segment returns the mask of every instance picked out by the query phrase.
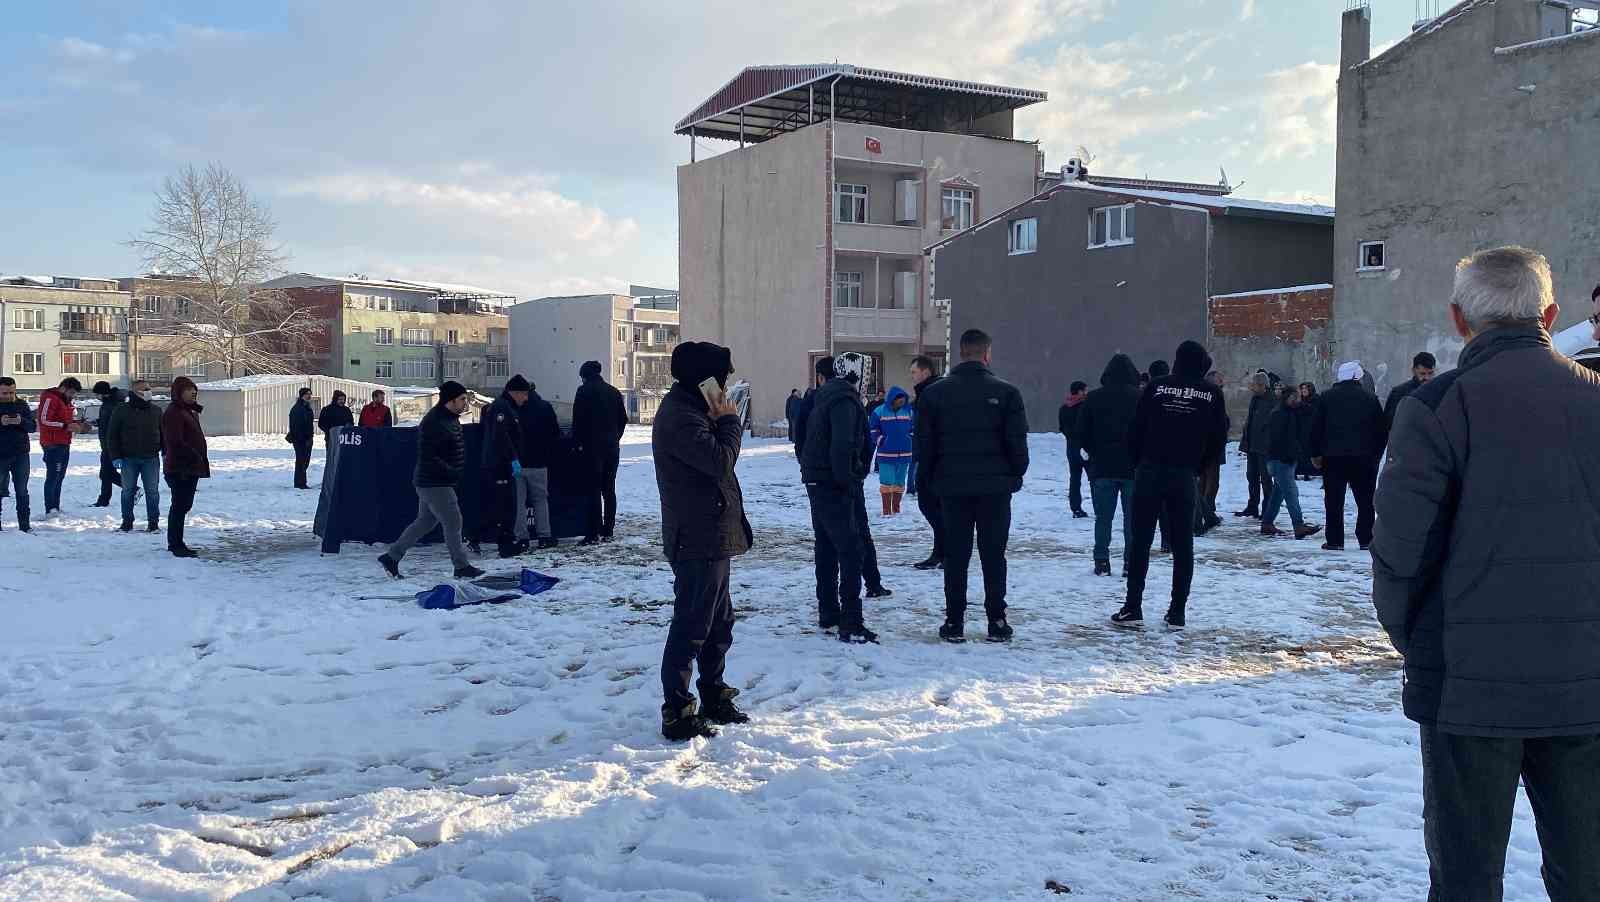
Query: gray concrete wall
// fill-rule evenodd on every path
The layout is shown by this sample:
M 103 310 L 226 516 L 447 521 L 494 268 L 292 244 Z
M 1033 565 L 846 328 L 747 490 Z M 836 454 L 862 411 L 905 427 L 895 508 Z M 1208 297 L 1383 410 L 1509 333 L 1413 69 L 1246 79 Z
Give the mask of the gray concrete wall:
M 1600 152 L 1599 32 L 1499 54 L 1494 49 L 1537 39 L 1549 5 L 1526 0 L 1479 5 L 1434 30 L 1420 32 L 1375 59 L 1342 72 L 1339 84 L 1334 358 L 1360 358 L 1379 378 L 1379 392 L 1407 377 L 1411 356 L 1422 349 L 1436 353 L 1444 370 L 1452 367 L 1462 344 L 1451 327 L 1447 306 L 1456 260 L 1477 250 L 1513 243 L 1535 248 L 1550 257 L 1563 310 L 1558 329 L 1589 315 L 1589 294 L 1600 278 Z M 1379 272 L 1356 272 L 1359 242 L 1386 240 L 1388 268 Z M 1358 12 L 1345 14 L 1346 62 L 1365 58 Z
M 571 402 L 581 381 L 577 370 L 589 359 L 602 363 L 602 375 L 609 382 L 616 383 L 615 363 L 617 343 L 613 318 L 614 295 L 595 295 L 578 297 L 536 299 L 514 305 L 510 308 L 510 372 L 522 374 L 535 384 L 541 396 L 551 402 Z
M 1226 216 L 1213 217 L 1211 294 L 1223 294 L 1331 283 L 1333 272 L 1333 228 L 1331 224 L 1316 225 Z

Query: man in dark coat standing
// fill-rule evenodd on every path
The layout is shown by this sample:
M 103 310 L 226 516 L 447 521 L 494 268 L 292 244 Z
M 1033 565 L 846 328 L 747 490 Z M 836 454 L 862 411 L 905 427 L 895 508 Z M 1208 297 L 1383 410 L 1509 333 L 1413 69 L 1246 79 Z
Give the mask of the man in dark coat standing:
M 29 404 L 17 396 L 15 379 L 8 376 L 0 376 L 0 502 L 6 497 L 8 482 L 16 498 L 16 519 L 19 530 L 25 533 L 31 531 L 29 480 L 31 441 L 29 436 L 37 430 L 35 415 Z
M 316 413 L 312 406 L 312 388 L 304 387 L 299 390 L 297 399 L 289 412 L 286 439 L 294 448 L 295 456 L 294 485 L 295 489 L 309 489 L 307 474 L 312 452 L 316 427 Z
M 112 489 L 122 487 L 122 478 L 117 468 L 113 463 L 114 458 L 106 451 L 104 438 L 114 413 L 126 400 L 124 392 L 105 381 L 98 381 L 91 389 L 101 402 L 97 418 L 96 431 L 101 438 L 100 493 L 93 507 L 109 507 L 111 503 Z
M 579 370 L 582 383 L 574 397 L 573 436 L 579 453 L 588 466 L 592 482 L 589 506 L 589 528 L 583 544 L 591 545 L 613 538 L 617 506 L 615 484 L 620 462 L 620 441 L 630 420 L 621 393 L 602 378 L 602 365 L 597 361 L 587 361 Z
M 435 529 L 441 527 L 457 579 L 472 579 L 483 575 L 483 571 L 473 566 L 463 545 L 463 520 L 457 495 L 466 460 L 465 444 L 459 419 L 469 406 L 470 400 L 466 388 L 456 381 L 446 381 L 439 388 L 439 401 L 423 418 L 418 428 L 417 455 L 413 483 L 418 499 L 417 517 L 379 559 L 381 566 L 395 579 L 401 578 L 399 564 L 411 548 Z
M 789 440 L 792 444 L 796 441 L 796 419 L 803 399 L 798 389 L 792 389 L 791 394 L 785 402 L 785 414 Z
M 1088 513 L 1082 510 L 1082 482 L 1085 466 L 1082 449 L 1076 442 L 1076 423 L 1081 406 L 1088 394 L 1087 384 L 1082 381 L 1075 381 L 1070 385 L 1068 394 L 1058 413 L 1058 427 L 1066 442 L 1067 459 L 1069 470 L 1069 502 L 1074 518 L 1088 518 Z
M 911 487 L 915 492 L 920 510 L 933 532 L 933 546 L 928 558 L 914 565 L 915 569 L 924 571 L 942 568 L 944 561 L 944 544 L 942 539 L 943 519 L 942 508 L 937 493 L 924 487 L 918 475 L 925 464 L 918 455 L 918 445 L 915 441 L 915 432 L 920 415 L 921 400 L 925 391 L 939 380 L 934 360 L 924 355 L 919 355 L 912 359 L 910 370 L 911 381 L 914 387 L 913 462 L 911 473 Z
M 134 501 L 141 482 L 145 495 L 148 533 L 159 532 L 160 487 L 159 482 L 162 425 L 163 411 L 148 400 L 150 385 L 145 379 L 133 381 L 126 401 L 117 408 L 102 435 L 102 446 L 122 475 L 121 510 L 122 515 L 121 532 L 131 532 L 134 524 Z
M 162 415 L 160 431 L 164 476 L 171 493 L 167 531 L 169 551 L 177 558 L 193 558 L 199 556 L 185 541 L 186 516 L 192 509 L 199 481 L 210 476 L 205 435 L 199 418 L 204 408 L 197 401 L 198 391 L 194 382 L 186 376 L 178 376 L 171 385 L 171 400 Z
M 1258 371 L 1249 378 L 1248 385 L 1251 397 L 1238 451 L 1247 456 L 1248 499 L 1246 508 L 1234 513 L 1235 517 L 1260 518 L 1261 505 L 1271 493 L 1271 477 L 1267 464 L 1270 441 L 1269 419 L 1277 404 L 1271 393 L 1271 376 L 1264 371 Z
M 733 369 L 730 350 L 710 343 L 684 342 L 674 349 L 670 368 L 675 381 L 657 410 L 652 429 L 652 447 L 661 506 L 663 547 L 674 574 L 674 610 L 662 657 L 662 734 L 673 742 L 718 735 L 712 724 L 748 723 L 749 717 L 734 704 L 738 691 L 725 682 L 726 657 L 732 645 L 735 616 L 730 593 L 731 560 L 753 547 L 753 534 L 745 514 L 736 469 L 743 431 L 737 407 L 729 403 L 724 392 Z M 721 390 L 708 399 L 698 386 L 707 379 L 714 379 Z M 688 686 L 697 664 L 699 708 Z
M 924 392 L 914 438 L 924 464 L 918 474 L 925 486 L 938 493 L 944 514 L 946 620 L 938 632 L 945 641 L 963 642 L 969 566 L 976 532 L 983 574 L 989 641 L 1009 641 L 1014 633 L 1006 617 L 1007 572 L 1005 555 L 1011 518 L 1011 495 L 1021 490 L 1029 462 L 1026 413 L 1019 390 L 991 373 L 992 339 L 982 331 L 973 328 L 962 334 L 959 345 L 962 362 Z
M 1177 348 L 1173 374 L 1152 381 L 1142 395 L 1129 436 L 1129 452 L 1136 465 L 1134 494 L 1133 543 L 1128 556 L 1129 574 L 1125 606 L 1111 619 L 1116 626 L 1141 627 L 1143 596 L 1158 519 L 1164 519 L 1169 533 L 1173 564 L 1171 604 L 1164 620 L 1170 629 L 1184 629 L 1193 572 L 1193 523 L 1198 472 L 1224 455 L 1227 436 L 1226 406 L 1221 390 L 1204 378 L 1212 362 L 1202 345 L 1187 340 Z
M 1088 394 L 1076 421 L 1077 444 L 1088 456 L 1087 466 L 1091 484 L 1091 498 L 1095 514 L 1094 547 L 1094 575 L 1111 576 L 1110 549 L 1114 520 L 1120 500 L 1122 515 L 1125 577 L 1128 549 L 1132 548 L 1132 494 L 1134 486 L 1134 465 L 1129 452 L 1128 437 L 1137 409 L 1140 396 L 1139 372 L 1129 356 L 1117 353 L 1109 360 L 1100 380 L 1101 387 Z
M 1400 402 L 1434 377 L 1438 361 L 1433 354 L 1425 351 L 1414 355 L 1412 367 L 1412 378 L 1396 386 L 1389 394 L 1384 407 L 1386 426 L 1392 428 Z
M 1221 525 L 1223 521 L 1217 513 L 1217 499 L 1220 489 L 1220 477 L 1225 455 L 1202 467 L 1197 487 L 1197 501 L 1194 533 L 1196 537 L 1202 536 Z M 1225 388 L 1225 379 L 1220 371 L 1212 370 L 1206 377 L 1206 381 L 1222 392 Z M 1231 432 L 1231 418 L 1227 416 L 1225 407 L 1225 433 Z
M 521 470 L 516 493 L 516 539 L 525 542 L 536 538 L 540 549 L 555 547 L 558 543 L 555 537 L 550 513 L 548 472 L 552 461 L 561 448 L 562 433 L 553 407 L 537 393 L 536 386 L 528 381 L 526 401 L 518 411 L 521 434 L 520 452 Z M 531 505 L 535 527 L 530 537 L 527 511 Z
M 1325 550 L 1344 550 L 1344 508 L 1346 488 L 1354 495 L 1358 511 L 1356 534 L 1361 550 L 1368 550 L 1373 536 L 1374 514 L 1373 501 L 1380 461 L 1387 439 L 1387 427 L 1382 408 L 1375 397 L 1360 382 L 1364 372 L 1360 362 L 1350 361 L 1339 366 L 1337 383 L 1320 395 L 1312 423 L 1311 436 L 1313 463 L 1323 471 L 1325 501 L 1326 535 Z
M 528 397 L 528 381 L 519 374 L 508 380 L 501 394 L 480 412 L 480 424 L 484 429 L 481 455 L 482 481 L 480 541 L 491 540 L 496 542 L 499 558 L 517 557 L 528 549 L 528 541 L 517 539 L 515 521 L 520 516 L 525 522 L 525 511 L 516 508 L 517 488 L 522 473 L 521 454 L 522 430 L 518 413 Z
M 1544 883 L 1551 900 L 1600 900 L 1600 823 L 1595 800 L 1600 771 L 1600 617 L 1593 563 L 1600 558 L 1595 477 L 1600 469 L 1600 377 L 1554 350 L 1549 332 L 1559 315 L 1546 258 L 1521 247 L 1477 253 L 1458 264 L 1450 306 L 1456 330 L 1466 342 L 1456 368 L 1419 387 L 1399 403 L 1380 489 L 1373 555 L 1373 598 L 1379 620 L 1404 661 L 1403 705 L 1406 716 L 1419 724 L 1425 845 L 1430 859 L 1431 900 L 1486 900 L 1502 898 L 1504 866 L 1520 781 L 1536 819 Z

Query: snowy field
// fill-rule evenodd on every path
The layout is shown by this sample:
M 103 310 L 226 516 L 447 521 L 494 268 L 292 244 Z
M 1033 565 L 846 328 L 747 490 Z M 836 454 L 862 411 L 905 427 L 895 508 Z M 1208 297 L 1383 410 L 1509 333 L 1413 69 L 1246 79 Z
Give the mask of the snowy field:
M 727 675 L 755 720 L 714 740 L 672 746 L 659 738 L 659 654 L 671 610 L 670 572 L 658 556 L 657 501 L 647 431 L 632 430 L 623 451 L 617 544 L 528 555 L 528 564 L 565 579 L 552 593 L 501 605 L 426 612 L 406 598 L 448 570 L 442 547 L 422 547 L 405 561 L 407 582 L 388 582 L 364 545 L 323 558 L 310 531 L 317 493 L 291 491 L 292 451 L 278 436 L 215 439 L 190 530 L 203 561 L 171 559 L 160 536 L 116 533 L 117 514 L 92 508 L 98 451 L 92 438 L 75 448 L 62 519 L 17 534 L 8 501 L 0 541 L 0 899 L 507 900 L 1050 899 L 1049 879 L 1087 900 L 1396 900 L 1426 895 L 1417 734 L 1398 709 L 1398 664 L 1374 623 L 1367 555 L 1260 536 L 1235 519 L 1202 541 L 1187 634 L 1112 630 L 1123 582 L 1090 577 L 1092 521 L 1068 516 L 1060 437 L 1033 436 L 1034 465 L 1016 508 L 1010 551 L 1013 644 L 941 644 L 942 577 L 910 569 L 928 550 L 920 516 L 873 522 L 892 598 L 867 604 L 882 646 L 844 646 L 815 632 L 807 505 L 789 446 L 750 444 L 739 465 L 758 548 L 735 563 L 736 642 Z M 1524 801 L 1508 858 L 1508 899 L 1543 899 L 1534 832 Z M 1171 576 L 1167 558 L 1155 557 L 1146 613 L 1159 618 Z M 1242 462 L 1224 476 L 1225 512 L 1243 507 Z M 1320 489 L 1303 483 L 1308 518 L 1321 522 Z M 33 505 L 42 509 L 42 461 L 34 454 Z M 981 594 L 975 593 L 967 631 L 982 633 Z

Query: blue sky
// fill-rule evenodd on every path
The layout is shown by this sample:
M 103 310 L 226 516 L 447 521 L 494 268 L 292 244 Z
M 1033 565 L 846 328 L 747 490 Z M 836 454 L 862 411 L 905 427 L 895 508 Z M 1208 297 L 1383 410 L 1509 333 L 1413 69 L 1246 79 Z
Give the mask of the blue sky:
M 672 124 L 745 65 L 836 61 L 1044 89 L 1052 98 L 1018 115 L 1018 137 L 1039 139 L 1052 168 L 1086 146 L 1100 172 L 1215 181 L 1223 167 L 1245 196 L 1331 202 L 1340 0 L 889 0 L 875 2 L 530 3 L 511 0 L 206 3 L 103 1 L 21 5 L 8 12 L 8 62 L 0 73 L 0 179 L 9 213 L 0 224 L 0 273 L 125 276 L 138 266 L 122 243 L 145 224 L 160 179 L 185 163 L 218 162 L 237 173 L 274 212 L 292 270 L 445 280 L 498 287 L 525 297 L 621 287 L 630 281 L 676 285 L 675 166 L 687 160 L 687 139 L 671 135 Z M 1409 31 L 1415 0 L 1374 0 L 1374 43 L 1393 42 Z

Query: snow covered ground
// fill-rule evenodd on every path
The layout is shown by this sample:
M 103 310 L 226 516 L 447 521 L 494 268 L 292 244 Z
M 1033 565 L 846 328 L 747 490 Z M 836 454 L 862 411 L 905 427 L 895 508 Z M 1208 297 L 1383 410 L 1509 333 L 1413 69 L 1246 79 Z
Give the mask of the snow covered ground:
M 741 614 L 728 674 L 755 722 L 688 746 L 658 738 L 659 654 L 671 608 L 670 573 L 658 557 L 657 504 L 647 432 L 634 430 L 624 446 L 618 543 L 528 556 L 529 564 L 566 580 L 554 592 L 510 604 L 425 612 L 408 599 L 447 571 L 442 547 L 417 549 L 400 584 L 384 580 L 370 548 L 322 558 L 310 530 L 316 493 L 291 491 L 292 450 L 275 436 L 216 439 L 191 523 L 201 562 L 169 558 L 161 536 L 115 532 L 116 515 L 91 508 L 98 452 L 92 438 L 75 449 L 63 518 L 26 535 L 0 532 L 0 899 L 195 899 L 1012 899 L 1046 897 L 1052 879 L 1086 900 L 1403 899 L 1426 894 L 1416 733 L 1398 710 L 1398 665 L 1373 622 L 1366 555 L 1321 553 L 1317 541 L 1265 540 L 1234 519 L 1202 541 L 1188 633 L 1124 634 L 1107 626 L 1123 582 L 1090 577 L 1091 522 L 1068 516 L 1060 437 L 1033 437 L 1034 466 L 1016 506 L 1010 556 L 1013 644 L 940 644 L 941 576 L 910 569 L 928 550 L 920 516 L 873 522 L 893 598 L 867 604 L 882 647 L 846 646 L 815 633 L 807 506 L 787 444 L 751 443 L 739 465 L 758 548 L 734 564 L 734 598 Z M 1508 899 L 1542 899 L 1535 834 L 1523 802 L 1508 862 Z M 1223 484 L 1226 511 L 1242 507 L 1243 469 L 1236 459 Z M 1156 557 L 1148 605 L 1159 615 L 1170 569 Z M 1320 490 L 1305 485 L 1308 515 L 1320 523 Z M 40 509 L 43 467 L 35 455 L 33 493 Z M 968 628 L 983 629 L 978 593 Z

